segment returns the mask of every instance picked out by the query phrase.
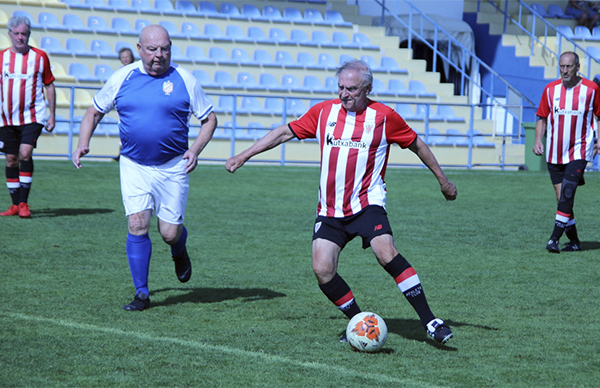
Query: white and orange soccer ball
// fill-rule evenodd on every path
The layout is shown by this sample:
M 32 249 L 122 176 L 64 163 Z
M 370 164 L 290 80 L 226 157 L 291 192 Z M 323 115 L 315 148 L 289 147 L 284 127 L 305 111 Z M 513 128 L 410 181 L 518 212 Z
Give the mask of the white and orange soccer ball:
M 361 312 L 353 317 L 348 324 L 346 331 L 347 340 L 353 349 L 363 352 L 377 352 L 383 347 L 387 339 L 387 327 L 383 319 L 375 313 L 369 312 Z

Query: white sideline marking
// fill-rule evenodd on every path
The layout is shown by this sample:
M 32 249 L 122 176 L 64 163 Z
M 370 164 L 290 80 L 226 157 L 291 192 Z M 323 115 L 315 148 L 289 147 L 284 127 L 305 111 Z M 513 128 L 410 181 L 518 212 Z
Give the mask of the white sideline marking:
M 313 362 L 300 361 L 284 357 L 261 352 L 250 351 L 218 345 L 212 345 L 200 342 L 179 339 L 171 337 L 153 336 L 140 332 L 130 331 L 126 331 L 118 329 L 59 319 L 48 318 L 18 313 L 0 312 L 0 316 L 28 321 L 33 321 L 49 323 L 59 326 L 105 333 L 134 337 L 145 340 L 176 344 L 201 349 L 231 354 L 237 356 L 243 356 L 257 358 L 289 365 L 317 370 L 330 372 L 335 371 L 342 376 L 353 376 L 385 383 L 393 383 L 407 385 L 411 385 L 426 386 L 434 388 L 442 388 L 434 385 L 428 385 L 420 381 L 417 384 L 414 380 L 397 378 L 392 376 L 370 373 L 365 373 L 335 365 L 324 364 Z

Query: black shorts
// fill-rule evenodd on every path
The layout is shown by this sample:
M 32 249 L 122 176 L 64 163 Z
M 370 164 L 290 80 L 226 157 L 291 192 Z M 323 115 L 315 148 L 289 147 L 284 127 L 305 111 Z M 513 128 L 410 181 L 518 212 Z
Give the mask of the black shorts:
M 548 163 L 548 169 L 553 185 L 562 184 L 563 180 L 566 179 L 573 182 L 577 182 L 579 187 L 585 184 L 584 176 L 584 172 L 588 162 L 585 160 L 576 160 L 566 164 L 554 164 Z
M 44 126 L 38 123 L 32 123 L 21 126 L 6 126 L 1 128 L 1 140 L 4 144 L 3 149 L 4 154 L 17 155 L 21 144 L 28 144 L 36 148 L 37 142 Z
M 363 249 L 369 248 L 371 239 L 380 235 L 387 234 L 392 235 L 391 227 L 388 220 L 387 213 L 383 207 L 374 205 L 370 205 L 355 215 L 341 218 L 318 216 L 315 221 L 313 240 L 320 238 L 333 242 L 342 248 L 356 236 L 362 237 L 363 245 Z

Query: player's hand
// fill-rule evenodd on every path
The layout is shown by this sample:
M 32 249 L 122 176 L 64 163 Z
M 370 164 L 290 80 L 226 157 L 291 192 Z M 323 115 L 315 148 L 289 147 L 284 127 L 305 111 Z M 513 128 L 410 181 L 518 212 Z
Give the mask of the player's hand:
M 81 169 L 81 165 L 80 161 L 81 157 L 89 153 L 90 150 L 89 147 L 78 147 L 73 153 L 72 157 L 72 161 L 74 165 L 77 169 Z
M 542 156 L 544 152 L 544 147 L 542 143 L 543 142 L 536 142 L 534 145 L 533 150 L 534 154 Z
M 245 160 L 238 155 L 228 159 L 225 165 L 226 169 L 231 173 L 233 173 L 245 163 Z
M 47 132 L 52 132 L 55 127 L 55 117 L 51 115 L 48 119 L 45 128 Z
M 195 170 L 196 167 L 198 163 L 198 156 L 192 151 L 188 150 L 184 153 L 183 158 L 185 160 L 187 160 L 186 167 L 186 173 L 188 174 Z
M 448 181 L 441 185 L 441 190 L 446 199 L 446 200 L 451 201 L 456 199 L 457 197 L 457 191 L 456 187 L 454 183 L 450 181 Z

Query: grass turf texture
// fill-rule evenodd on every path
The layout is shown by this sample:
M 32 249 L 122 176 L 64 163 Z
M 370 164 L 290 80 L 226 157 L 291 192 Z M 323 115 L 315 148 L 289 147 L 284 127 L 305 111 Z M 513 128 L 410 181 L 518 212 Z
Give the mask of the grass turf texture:
M 150 270 L 151 308 L 140 313 L 121 310 L 134 294 L 125 254 L 126 222 L 121 204 L 117 163 L 85 161 L 82 170 L 77 170 L 67 161 L 37 160 L 31 199 L 32 219 L 1 217 L 2 243 L 0 250 L 0 386 L 57 387 L 195 386 L 226 387 L 392 387 L 551 387 L 596 386 L 600 380 L 600 362 L 597 358 L 599 297 L 599 174 L 586 172 L 587 184 L 578 190 L 575 209 L 584 252 L 550 254 L 544 249 L 553 225 L 555 207 L 554 192 L 546 172 L 448 171 L 449 177 L 457 184 L 459 196 L 456 202 L 445 202 L 434 177 L 428 171 L 391 169 L 387 173 L 389 214 L 398 247 L 418 272 L 433 311 L 451 325 L 456 336 L 444 347 L 427 340 L 418 318 L 388 275 L 376 262 L 370 250 L 363 251 L 358 240 L 351 242 L 342 253 L 339 271 L 352 288 L 361 308 L 381 314 L 389 329 L 389 338 L 381 354 L 361 354 L 336 341 L 348 320 L 321 294 L 311 270 L 311 236 L 316 204 L 318 170 L 313 167 L 246 166 L 231 176 L 222 166 L 200 165 L 192 175 L 186 222 L 189 232 L 188 247 L 195 271 L 189 283 L 181 284 L 176 280 L 168 246 L 162 242 L 152 221 L 153 256 Z M 2 202 L 7 209 L 10 200 L 6 192 Z

